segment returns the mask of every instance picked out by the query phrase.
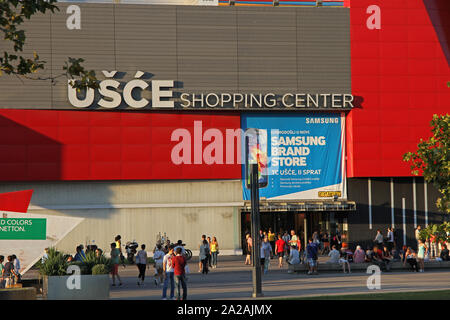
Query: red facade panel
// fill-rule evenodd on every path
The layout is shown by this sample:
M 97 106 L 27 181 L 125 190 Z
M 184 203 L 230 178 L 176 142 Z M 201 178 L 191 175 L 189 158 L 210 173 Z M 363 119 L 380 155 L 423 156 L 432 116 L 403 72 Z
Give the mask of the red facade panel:
M 194 137 L 194 121 L 200 121 L 204 132 L 210 128 L 218 128 L 225 137 L 226 129 L 240 129 L 240 114 L 138 113 L 120 112 L 33 110 L 0 110 L 0 152 L 0 181 L 51 180 L 116 180 L 141 179 L 145 180 L 158 179 L 231 179 L 241 178 L 240 164 L 176 164 L 171 159 L 172 149 L 179 141 L 171 141 L 171 133 L 177 129 L 187 129 L 192 137 L 191 147 L 192 159 L 194 155 L 193 141 Z M 211 142 L 204 141 L 203 148 Z
M 351 50 L 352 72 L 352 94 L 362 98 L 362 108 L 352 110 L 347 118 L 347 124 L 351 131 L 347 130 L 347 135 L 351 135 L 351 139 L 347 139 L 348 160 L 347 167 L 349 177 L 410 176 L 409 164 L 402 162 L 402 156 L 405 152 L 415 150 L 420 138 L 427 138 L 430 133 L 429 124 L 433 114 L 445 114 L 450 110 L 450 92 L 445 83 L 450 80 L 450 67 L 448 41 L 450 37 L 450 20 L 445 18 L 450 15 L 450 2 L 446 0 L 358 0 L 351 3 Z M 367 13 L 369 6 L 378 5 L 381 29 L 368 29 L 367 20 L 375 13 Z M 366 155 L 369 149 L 374 149 L 370 160 Z

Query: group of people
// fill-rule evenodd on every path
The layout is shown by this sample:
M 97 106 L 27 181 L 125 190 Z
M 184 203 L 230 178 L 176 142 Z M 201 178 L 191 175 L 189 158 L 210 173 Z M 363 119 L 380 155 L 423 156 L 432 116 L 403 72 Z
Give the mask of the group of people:
M 397 246 L 398 240 L 398 235 L 394 228 L 389 227 L 385 237 L 379 229 L 371 245 L 364 251 L 359 244 L 354 251 L 350 250 L 344 236 L 338 231 L 330 236 L 326 233 L 314 232 L 304 249 L 300 240 L 294 230 L 281 232 L 275 235 L 270 228 L 267 232 L 260 230 L 259 235 L 261 242 L 260 252 L 262 273 L 267 273 L 270 265 L 270 260 L 276 256 L 278 260 L 278 267 L 282 268 L 284 259 L 289 264 L 293 265 L 303 263 L 308 266 L 308 275 L 317 275 L 318 259 L 319 254 L 328 255 L 329 259 L 326 263 L 334 263 L 342 265 L 344 273 L 351 273 L 351 263 L 371 263 L 379 266 L 381 270 L 389 272 L 394 261 L 402 262 L 404 266 L 409 265 L 413 271 L 424 272 L 424 261 L 431 258 L 444 261 L 449 261 L 449 251 L 445 243 L 434 245 L 436 248 L 429 250 L 433 243 L 438 243 L 433 239 L 429 239 L 428 245 L 419 239 L 420 225 L 416 231 L 417 245 L 417 250 L 404 246 L 400 248 Z M 245 265 L 252 265 L 251 259 L 253 244 L 251 234 L 246 233 L 246 254 Z
M 260 254 L 262 272 L 266 274 L 269 270 L 270 260 L 276 257 L 278 258 L 278 265 L 281 269 L 283 265 L 283 259 L 288 257 L 288 263 L 295 264 L 300 262 L 299 256 L 301 249 L 301 242 L 294 230 L 291 230 L 289 235 L 288 231 L 281 232 L 276 235 L 272 231 L 270 227 L 268 232 L 261 230 L 259 232 L 259 236 L 261 241 Z M 246 233 L 246 258 L 244 264 L 247 265 L 252 265 L 251 257 L 253 248 L 253 242 L 250 234 Z
M 154 282 L 156 286 L 162 285 L 162 299 L 167 301 L 167 291 L 170 285 L 170 299 L 186 300 L 187 296 L 187 279 L 186 274 L 190 272 L 187 263 L 186 252 L 182 240 L 178 240 L 176 244 L 170 244 L 170 240 L 165 243 L 158 243 L 153 251 L 153 258 L 155 271 Z M 209 271 L 209 268 L 217 268 L 217 256 L 219 253 L 219 245 L 216 237 L 207 237 L 204 234 L 199 245 L 199 271 L 206 275 Z M 121 255 L 123 258 L 121 246 L 120 236 L 116 236 L 115 242 L 111 243 L 111 256 L 113 267 L 111 272 L 112 276 L 113 286 L 115 286 L 115 278 L 117 277 L 119 281 L 119 287 L 122 283 L 118 271 Z M 136 253 L 135 262 L 138 269 L 138 279 L 137 283 L 139 286 L 144 284 L 145 276 L 145 271 L 149 268 L 146 245 L 142 243 L 141 250 Z
M 2 255 L 0 255 L 0 288 L 9 288 L 13 285 L 19 282 L 21 278 L 20 269 L 20 261 L 15 254 L 7 256 L 7 260 L 5 263 L 5 257 Z
M 214 236 L 212 238 L 203 234 L 199 246 L 199 268 L 198 272 L 206 275 L 209 271 L 209 267 L 213 269 L 217 268 L 217 259 L 219 252 L 219 245 L 216 237 Z

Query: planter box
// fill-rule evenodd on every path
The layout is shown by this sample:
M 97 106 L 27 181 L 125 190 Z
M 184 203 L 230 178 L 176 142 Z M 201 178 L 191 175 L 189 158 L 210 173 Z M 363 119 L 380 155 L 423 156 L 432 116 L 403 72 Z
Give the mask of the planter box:
M 80 289 L 69 289 L 67 285 L 67 280 L 72 276 L 45 276 L 44 279 L 43 286 L 44 296 L 50 300 L 102 300 L 109 299 L 110 284 L 109 281 L 109 275 L 105 274 L 106 275 L 80 275 Z

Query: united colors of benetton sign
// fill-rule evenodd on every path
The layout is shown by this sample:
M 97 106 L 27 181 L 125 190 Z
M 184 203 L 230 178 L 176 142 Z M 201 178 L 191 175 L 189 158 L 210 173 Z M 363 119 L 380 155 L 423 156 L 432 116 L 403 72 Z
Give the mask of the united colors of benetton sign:
M 0 239 L 5 240 L 12 240 L 16 239 L 25 240 L 46 240 L 46 219 L 38 218 L 0 218 Z

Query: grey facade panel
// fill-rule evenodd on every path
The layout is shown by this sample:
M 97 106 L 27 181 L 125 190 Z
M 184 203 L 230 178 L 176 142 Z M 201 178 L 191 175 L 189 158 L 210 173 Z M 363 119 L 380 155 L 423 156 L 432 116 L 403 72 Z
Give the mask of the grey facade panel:
M 188 25 L 195 26 L 203 26 L 207 28 L 211 26 L 235 26 L 237 22 L 236 9 L 232 7 L 223 7 L 223 10 L 217 10 L 217 8 L 204 7 L 179 6 L 177 9 L 177 18 L 176 16 L 178 26 Z
M 105 4 L 77 4 L 81 9 L 81 30 L 68 30 L 66 23 L 69 15 L 65 12 L 70 3 L 59 4 L 60 10 L 54 14 L 37 17 L 27 30 L 27 53 L 31 55 L 35 49 L 43 60 L 48 61 L 45 71 L 39 73 L 40 77 L 58 76 L 52 86 L 49 81 L 20 81 L 16 77 L 0 76 L 0 108 L 40 108 L 73 109 L 67 98 L 67 81 L 62 68 L 68 57 L 83 58 L 85 69 L 93 69 L 100 80 L 106 79 L 101 72 L 118 70 L 117 80 L 124 83 L 131 80 L 138 70 L 146 73 L 143 79 L 175 80 L 176 92 L 204 93 L 211 92 L 273 93 L 282 94 L 287 92 L 334 93 L 351 93 L 350 64 L 350 25 L 349 10 L 340 8 L 220 7 Z

